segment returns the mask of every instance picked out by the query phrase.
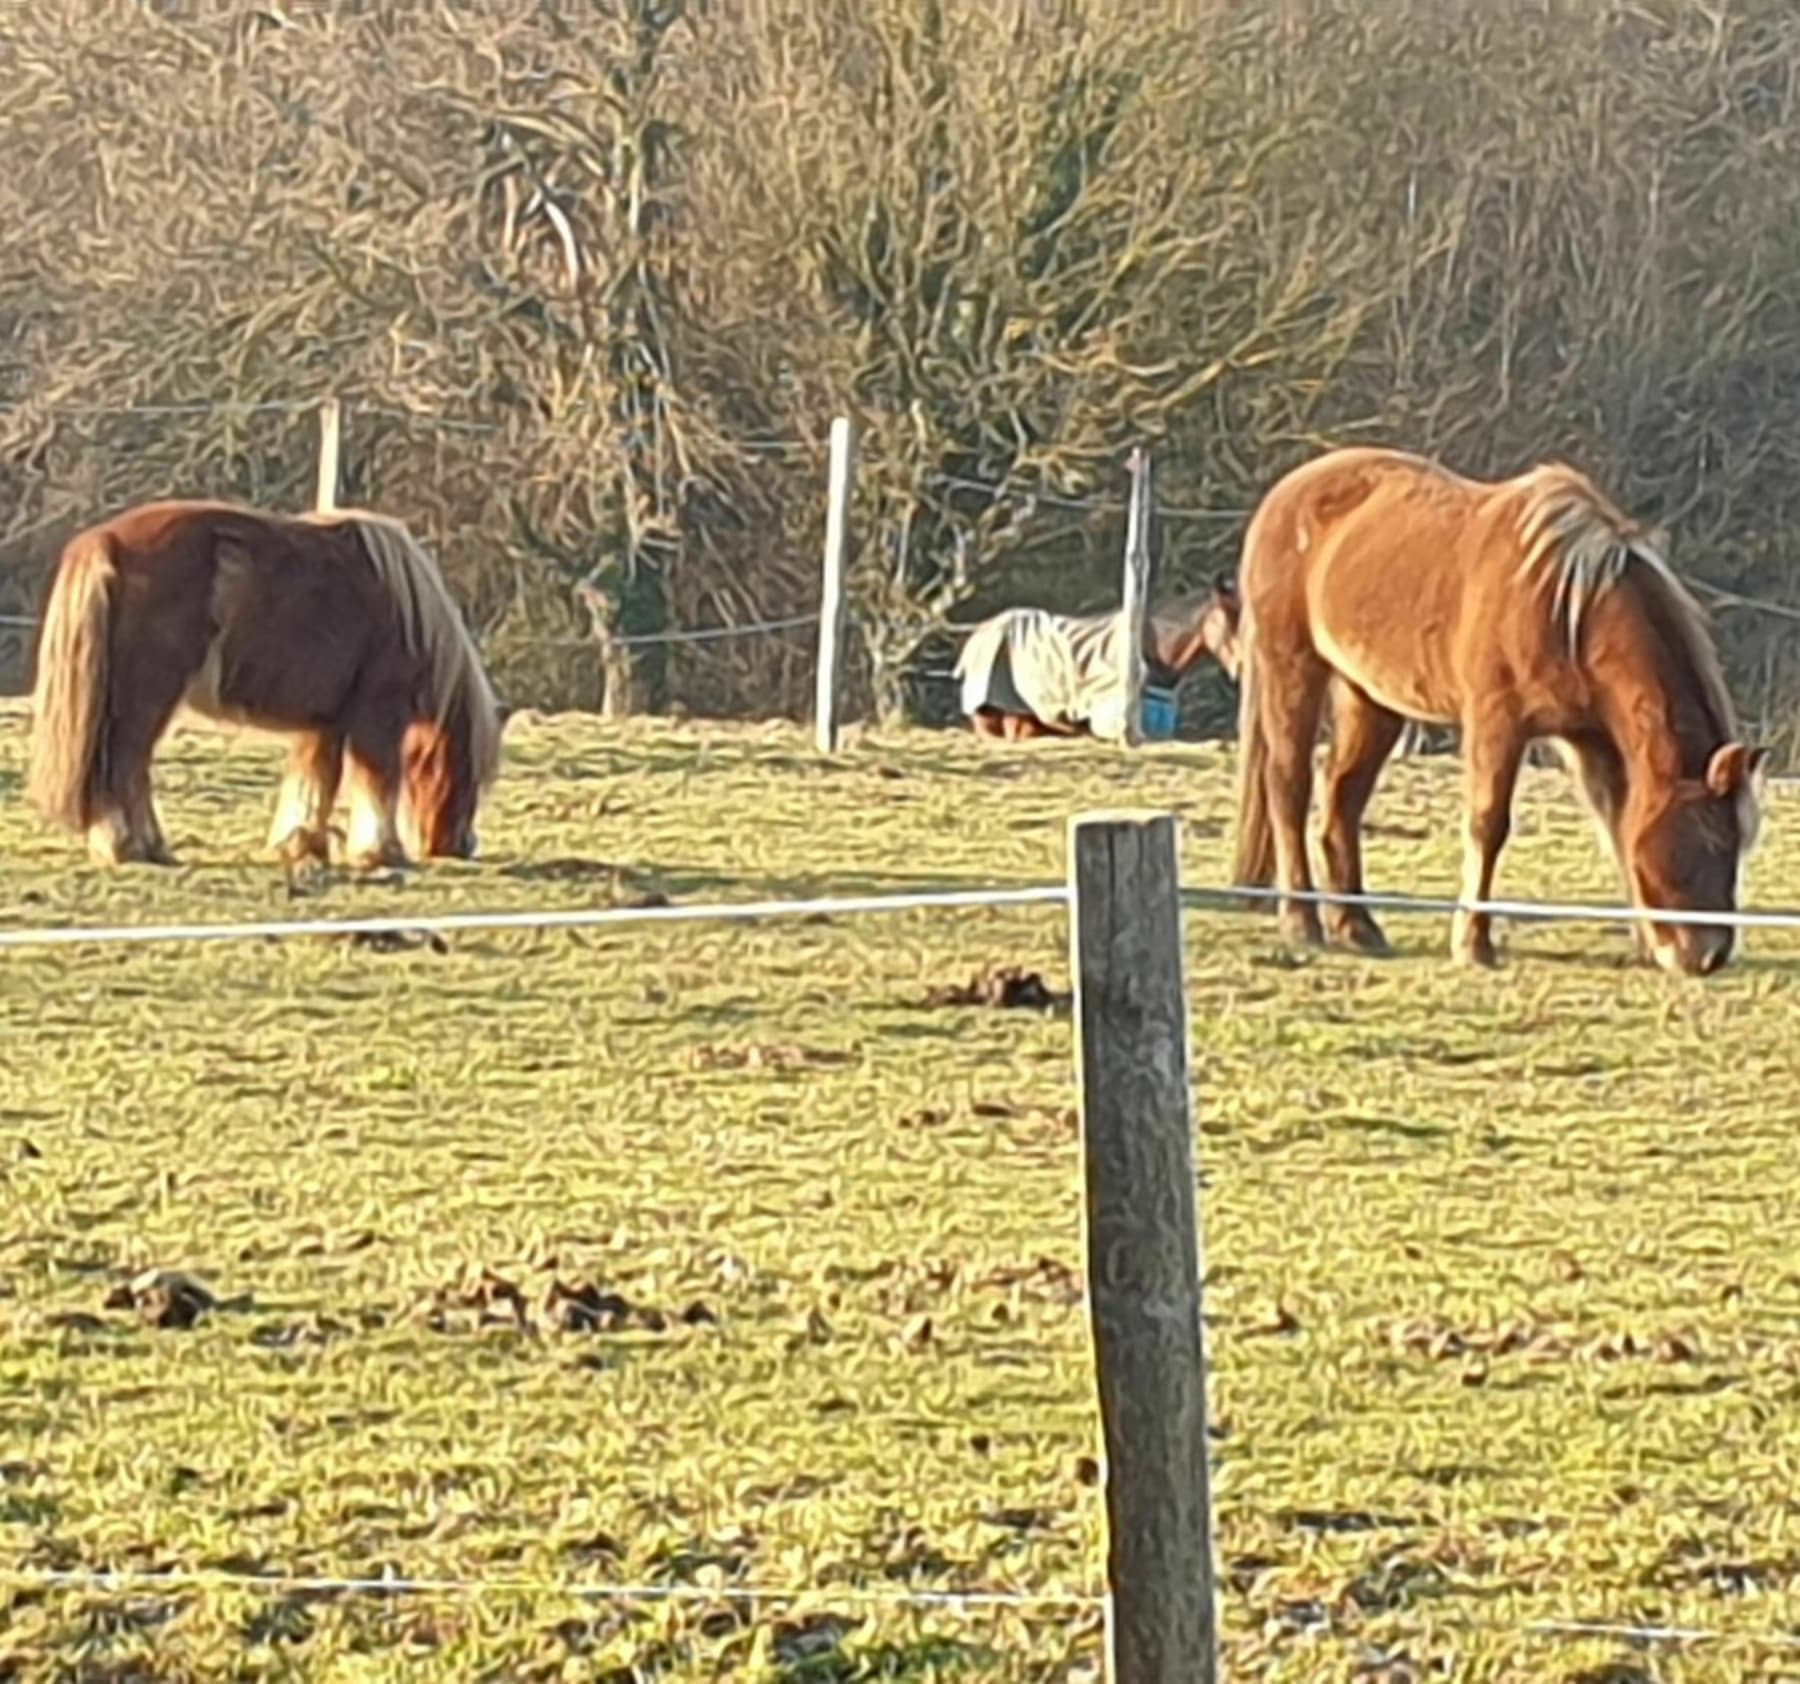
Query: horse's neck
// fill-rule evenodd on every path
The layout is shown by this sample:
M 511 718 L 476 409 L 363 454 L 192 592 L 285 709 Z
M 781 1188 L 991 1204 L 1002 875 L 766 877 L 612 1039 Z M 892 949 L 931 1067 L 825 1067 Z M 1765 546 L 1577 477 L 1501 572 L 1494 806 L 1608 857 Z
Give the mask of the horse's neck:
M 1589 667 L 1597 701 L 1616 746 L 1628 764 L 1662 783 L 1703 776 L 1710 758 L 1726 737 L 1699 675 L 1691 671 L 1689 652 L 1669 637 L 1645 604 L 1619 597 L 1594 606 L 1596 615 L 1605 616 Z
M 1203 619 L 1189 627 L 1169 631 L 1153 623 L 1146 639 L 1146 658 L 1158 665 L 1175 678 L 1183 676 L 1206 653 L 1206 625 Z

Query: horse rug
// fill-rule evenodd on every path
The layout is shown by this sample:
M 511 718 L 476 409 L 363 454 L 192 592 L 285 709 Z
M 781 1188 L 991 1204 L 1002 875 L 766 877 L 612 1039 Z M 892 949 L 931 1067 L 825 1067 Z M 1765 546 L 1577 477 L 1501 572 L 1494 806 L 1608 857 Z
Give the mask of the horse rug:
M 1034 717 L 1048 725 L 1087 725 L 1096 737 L 1123 738 L 1126 719 L 1124 696 L 1129 645 L 1122 615 L 1117 612 L 1085 617 L 1061 616 L 1036 608 L 1014 608 L 981 622 L 972 632 L 958 658 L 955 671 L 961 685 L 961 708 L 966 717 L 984 710 Z

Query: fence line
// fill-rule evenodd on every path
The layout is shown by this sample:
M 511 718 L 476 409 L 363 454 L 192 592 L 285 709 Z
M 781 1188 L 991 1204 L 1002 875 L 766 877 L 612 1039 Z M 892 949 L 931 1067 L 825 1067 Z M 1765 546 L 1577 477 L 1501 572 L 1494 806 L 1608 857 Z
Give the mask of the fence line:
M 0 950 L 20 948 L 327 937 L 427 935 L 479 931 L 586 929 L 652 924 L 739 923 L 788 918 L 824 918 L 930 909 L 972 909 L 1067 903 L 1066 885 L 966 890 L 921 890 L 890 894 L 658 906 L 593 908 L 335 919 L 279 919 L 247 922 L 50 927 L 0 930 Z
M 1129 507 L 1127 499 L 1079 498 L 1027 488 L 1010 486 L 957 475 L 932 474 L 926 483 L 945 488 L 981 493 L 993 497 L 1009 493 L 1027 501 L 1080 512 L 1127 513 Z M 1234 520 L 1247 518 L 1253 511 L 1249 508 L 1158 505 L 1155 511 L 1157 518 Z
M 1184 900 L 1213 909 L 1227 909 L 1232 901 L 1274 902 L 1283 899 L 1322 906 L 1339 905 L 1417 914 L 1482 914 L 1526 921 L 1631 925 L 1644 922 L 1739 929 L 1800 929 L 1800 912 L 1655 909 L 1576 903 L 1422 897 L 1396 893 L 1343 893 L 1332 891 L 1288 891 L 1266 886 L 1184 888 Z
M 403 1596 L 557 1596 L 590 1601 L 756 1605 L 824 1600 L 852 1607 L 895 1610 L 914 1608 L 959 1614 L 989 1611 L 1103 1609 L 1106 1597 L 1092 1591 L 1045 1592 L 908 1590 L 845 1585 L 817 1585 L 808 1587 L 664 1585 L 501 1577 L 351 1575 L 239 1572 L 223 1569 L 39 1569 L 0 1566 L 0 1586 L 18 1590 L 140 1594 L 177 1590 L 229 1590 L 307 1595 Z M 1466 1617 L 1450 1612 L 1433 1622 L 1448 1630 L 1543 1637 L 1569 1641 L 1603 1639 L 1638 1644 L 1681 1645 L 1736 1644 L 1775 1651 L 1800 1650 L 1800 1631 L 1731 1631 L 1704 1627 L 1565 1618 L 1512 1622 Z
M 615 646 L 633 647 L 724 640 L 747 636 L 771 634 L 817 625 L 819 615 L 809 614 L 778 619 L 753 621 L 736 624 L 724 624 L 613 638 L 609 641 Z M 38 617 L 0 614 L 0 625 L 35 629 L 40 623 Z M 587 648 L 596 646 L 593 637 L 573 637 L 554 640 L 571 648 Z
M 1720 607 L 1760 613 L 1771 617 L 1800 620 L 1800 608 L 1765 598 L 1746 596 L 1711 584 L 1702 580 L 1694 580 L 1693 585 L 1696 590 Z
M 58 926 L 0 929 L 0 949 L 371 936 L 421 936 L 489 931 L 549 931 L 668 924 L 727 923 L 869 915 L 919 910 L 1002 908 L 1069 904 L 1069 891 L 1064 883 L 1020 886 L 649 906 L 553 909 L 331 919 L 277 919 L 241 922 Z M 1659 910 L 1577 903 L 1431 898 L 1400 894 L 1342 894 L 1318 890 L 1294 892 L 1292 899 L 1320 905 L 1338 904 L 1433 916 L 1465 912 L 1547 923 L 1597 923 L 1628 926 L 1643 922 L 1766 930 L 1800 930 L 1800 912 Z M 1198 886 L 1182 888 L 1183 903 L 1213 911 L 1235 911 L 1234 903 L 1277 901 L 1284 892 L 1268 887 Z
M 0 1585 L 25 1589 L 56 1589 L 141 1593 L 174 1589 L 227 1589 L 283 1591 L 292 1594 L 409 1595 L 506 1595 L 563 1596 L 585 1600 L 651 1603 L 736 1603 L 795 1602 L 821 1598 L 847 1605 L 886 1608 L 920 1607 L 942 1611 L 1101 1608 L 1105 1598 L 1090 1592 L 1045 1592 L 893 1590 L 854 1586 L 771 1587 L 631 1584 L 506 1577 L 494 1578 L 307 1575 L 203 1569 L 81 1570 L 0 1567 Z
M 765 620 L 646 634 L 615 637 L 608 640 L 612 646 L 634 647 L 712 641 L 798 629 L 816 625 L 820 617 L 817 613 L 772 620 Z M 589 639 L 569 640 L 584 646 L 594 641 Z
M 222 400 L 217 401 L 197 400 L 129 405 L 53 405 L 34 410 L 34 406 L 16 401 L 0 402 L 0 413 L 37 413 L 48 418 L 118 416 L 181 416 L 215 414 L 232 415 L 275 413 L 301 413 L 317 410 L 319 399 L 289 399 L 248 401 Z
M 1568 1639 L 1605 1638 L 1641 1643 L 1671 1643 L 1692 1644 L 1739 1643 L 1767 1649 L 1800 1649 L 1800 1632 L 1733 1632 L 1682 1626 L 1658 1626 L 1573 1619 L 1552 1619 L 1528 1622 L 1523 1628 L 1527 1633 Z M 1499 1631 L 1517 1629 L 1498 1622 L 1482 1622 L 1480 1629 Z
M 765 619 L 616 637 L 609 640 L 613 646 L 635 647 L 726 640 L 747 636 L 771 634 L 816 626 L 820 616 L 814 613 L 775 619 Z M 922 636 L 940 632 L 954 636 L 967 635 L 977 628 L 972 624 L 901 624 L 879 622 L 885 629 Z M 0 614 L 0 626 L 35 628 L 41 623 L 36 616 Z M 595 646 L 596 640 L 590 636 L 554 640 L 571 648 Z

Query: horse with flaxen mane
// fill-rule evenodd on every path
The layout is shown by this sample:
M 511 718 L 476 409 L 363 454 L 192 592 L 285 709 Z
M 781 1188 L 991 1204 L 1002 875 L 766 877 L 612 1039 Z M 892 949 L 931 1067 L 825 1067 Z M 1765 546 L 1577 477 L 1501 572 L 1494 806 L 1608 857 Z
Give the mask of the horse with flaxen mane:
M 1665 561 L 1659 536 L 1621 512 L 1582 473 L 1546 464 L 1504 482 L 1474 482 L 1420 457 L 1370 447 L 1336 450 L 1290 473 L 1271 490 L 1251 520 L 1242 557 L 1240 776 L 1236 882 L 1301 894 L 1312 890 L 1305 835 L 1315 739 L 1328 692 L 1335 726 L 1326 775 L 1324 851 L 1328 889 L 1342 895 L 1363 893 L 1360 824 L 1381 768 L 1409 719 L 1459 726 L 1468 775 L 1462 900 L 1487 901 L 1509 826 L 1515 780 L 1529 743 L 1547 737 L 1571 769 L 1638 910 L 1733 911 L 1741 867 L 1758 830 L 1758 774 L 1765 752 L 1744 745 L 1702 612 Z M 1720 969 L 1734 952 L 1732 928 L 1660 922 L 1649 916 L 1638 931 L 1663 968 L 1701 975 Z M 1326 915 L 1332 938 L 1368 952 L 1385 949 L 1383 934 L 1364 908 L 1334 903 Z M 1475 964 L 1495 962 L 1488 914 L 1458 912 L 1452 953 Z M 1314 903 L 1282 898 L 1282 924 L 1289 935 L 1311 943 L 1323 939 Z
M 1120 615 L 1058 616 L 1039 609 L 1017 608 L 1004 611 L 975 626 L 958 658 L 955 673 L 961 684 L 961 706 L 977 735 L 1017 740 L 1048 736 L 1110 735 L 1124 722 L 1106 717 L 1117 709 L 1124 682 Z M 1147 615 L 1144 640 L 1145 683 L 1172 691 L 1203 658 L 1211 656 L 1234 681 L 1238 670 L 1238 599 L 1230 579 L 1220 579 L 1201 591 L 1174 598 Z
M 364 867 L 474 851 L 476 807 L 498 768 L 502 719 L 478 655 L 434 560 L 399 521 L 356 510 L 294 517 L 210 502 L 163 501 L 134 508 L 78 535 L 65 547 L 54 572 L 39 637 L 28 793 L 47 818 L 85 835 L 98 862 L 171 862 L 152 796 L 149 763 L 179 706 L 209 718 L 288 735 L 293 741 L 269 843 L 290 860 L 328 857 L 331 813 L 347 769 L 350 811 L 344 851 L 350 864 Z

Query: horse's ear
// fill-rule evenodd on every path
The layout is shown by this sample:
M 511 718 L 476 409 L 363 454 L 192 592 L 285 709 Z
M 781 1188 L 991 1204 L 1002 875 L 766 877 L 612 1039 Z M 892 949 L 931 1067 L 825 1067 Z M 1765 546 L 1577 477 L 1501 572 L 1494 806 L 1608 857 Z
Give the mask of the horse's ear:
M 1766 749 L 1752 749 L 1743 743 L 1729 742 L 1716 750 L 1707 766 L 1706 783 L 1712 794 L 1722 799 L 1731 797 L 1760 770 L 1766 757 Z
M 1658 523 L 1646 527 L 1642 533 L 1641 542 L 1648 551 L 1660 560 L 1667 560 L 1670 551 L 1671 537 L 1670 529 L 1665 525 Z

